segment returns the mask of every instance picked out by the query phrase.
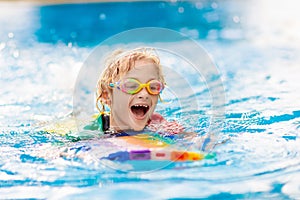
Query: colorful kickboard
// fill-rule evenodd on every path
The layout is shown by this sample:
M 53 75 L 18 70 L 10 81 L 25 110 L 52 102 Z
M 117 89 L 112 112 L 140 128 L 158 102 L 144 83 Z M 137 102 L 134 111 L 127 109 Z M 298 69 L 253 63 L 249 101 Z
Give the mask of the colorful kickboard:
M 97 159 L 115 161 L 119 162 L 152 160 L 157 161 L 189 162 L 194 161 L 198 161 L 204 159 L 209 159 L 214 157 L 214 154 L 209 154 L 199 151 L 185 150 L 190 147 L 179 146 L 174 139 L 174 136 L 166 136 L 164 137 L 156 133 L 145 133 L 131 136 L 127 136 L 107 138 L 97 139 L 92 140 L 80 141 L 69 147 L 63 152 L 62 151 L 61 156 L 66 157 L 76 157 L 84 159 L 87 156 L 92 156 Z
M 136 161 L 140 162 L 145 161 L 161 161 L 184 162 L 188 162 L 199 161 L 203 159 L 210 159 L 215 157 L 215 153 L 206 153 L 196 149 L 197 150 L 191 148 L 191 142 L 186 139 L 184 140 L 176 135 L 162 135 L 158 133 L 149 132 L 130 136 L 112 137 L 92 137 L 101 134 L 98 130 L 90 130 L 89 134 L 78 132 L 75 121 L 71 119 L 67 119 L 58 123 L 52 124 L 44 127 L 44 131 L 49 133 L 56 134 L 66 137 L 74 137 L 71 135 L 75 135 L 73 142 L 69 143 L 67 147 L 60 153 L 60 157 L 71 158 L 78 158 L 86 160 L 88 158 L 95 160 L 107 160 L 115 162 L 121 162 Z M 80 135 L 79 139 L 77 139 L 76 135 Z M 92 132 L 92 136 L 88 135 Z M 183 134 L 178 134 L 182 136 Z

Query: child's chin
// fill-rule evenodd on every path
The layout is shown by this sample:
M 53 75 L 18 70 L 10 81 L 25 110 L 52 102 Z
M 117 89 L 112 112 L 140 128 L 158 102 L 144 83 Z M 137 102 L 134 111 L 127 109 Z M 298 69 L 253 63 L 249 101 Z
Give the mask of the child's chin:
M 134 131 L 141 131 L 145 128 L 144 127 L 142 128 L 133 128 Z

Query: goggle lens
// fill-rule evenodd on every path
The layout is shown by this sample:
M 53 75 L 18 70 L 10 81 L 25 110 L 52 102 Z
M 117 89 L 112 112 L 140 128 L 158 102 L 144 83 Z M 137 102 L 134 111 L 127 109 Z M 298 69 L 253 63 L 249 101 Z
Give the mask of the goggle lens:
M 149 93 L 150 93 L 149 90 L 153 93 L 151 94 L 158 94 L 162 91 L 163 87 L 162 83 L 156 80 L 151 80 L 153 81 L 148 82 L 148 84 L 147 88 Z

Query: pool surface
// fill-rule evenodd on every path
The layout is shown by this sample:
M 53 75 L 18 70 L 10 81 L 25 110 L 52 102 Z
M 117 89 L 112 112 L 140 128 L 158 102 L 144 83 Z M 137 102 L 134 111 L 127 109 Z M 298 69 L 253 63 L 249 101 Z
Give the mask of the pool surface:
M 128 2 L 43 5 L 39 4 L 0 2 L 0 159 L 0 199 L 175 199 L 188 198 L 209 199 L 300 199 L 300 156 L 299 152 L 300 110 L 299 78 L 300 74 L 300 26 L 297 2 L 291 0 L 285 1 L 214 1 Z M 226 143 L 219 145 L 213 150 L 216 154 L 216 158 L 177 168 L 167 168 L 145 173 L 122 172 L 106 166 L 94 160 L 66 159 L 59 157 L 52 148 L 61 137 L 54 134 L 48 134 L 38 129 L 48 122 L 67 116 L 73 109 L 73 96 L 76 79 L 83 64 L 99 43 L 111 36 L 129 29 L 143 27 L 159 27 L 171 29 L 185 34 L 203 46 L 214 60 L 220 73 L 225 93 L 225 119 L 218 134 L 231 138 Z M 195 112 L 188 110 L 183 122 L 199 124 L 205 128 L 210 101 L 206 101 L 207 91 L 199 89 L 197 93 L 204 105 L 203 112 Z M 177 48 L 187 48 L 182 41 L 169 41 Z M 164 115 L 173 117 L 174 111 L 160 108 Z M 37 146 L 47 147 L 41 156 Z

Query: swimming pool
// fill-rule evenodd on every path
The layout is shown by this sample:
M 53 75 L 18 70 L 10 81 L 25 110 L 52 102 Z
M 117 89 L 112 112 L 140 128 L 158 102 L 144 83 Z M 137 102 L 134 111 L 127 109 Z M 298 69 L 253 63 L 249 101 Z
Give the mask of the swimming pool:
M 173 2 L 72 4 L 66 5 L 38 5 L 1 3 L 0 26 L 1 97 L 0 102 L 1 151 L 0 160 L 0 197 L 6 199 L 28 198 L 103 199 L 168 199 L 187 198 L 220 199 L 300 199 L 300 172 L 299 145 L 300 116 L 299 89 L 298 78 L 300 74 L 299 63 L 299 26 L 296 7 L 288 1 L 277 3 L 263 2 L 213 1 Z M 98 43 L 110 36 L 125 30 L 146 26 L 159 26 L 183 32 L 199 42 L 211 54 L 219 69 L 226 93 L 225 112 L 226 116 L 222 134 L 231 136 L 231 140 L 215 149 L 217 156 L 216 160 L 203 162 L 198 166 L 179 169 L 164 169 L 149 173 L 123 173 L 93 162 L 89 163 L 78 160 L 67 160 L 59 158 L 47 159 L 36 157 L 34 153 L 36 144 L 51 144 L 57 140 L 56 136 L 36 131 L 35 127 L 41 125 L 46 121 L 65 116 L 72 111 L 73 91 L 76 77 L 83 63 Z M 138 12 L 145 6 L 150 7 L 146 12 Z M 205 120 L 206 116 L 201 113 L 198 120 Z M 181 42 L 174 43 L 180 47 Z

